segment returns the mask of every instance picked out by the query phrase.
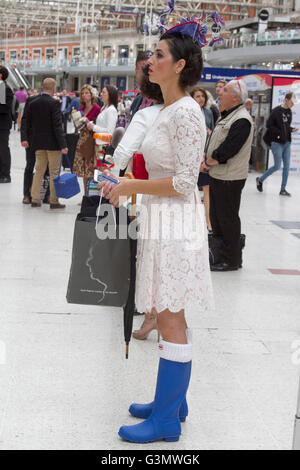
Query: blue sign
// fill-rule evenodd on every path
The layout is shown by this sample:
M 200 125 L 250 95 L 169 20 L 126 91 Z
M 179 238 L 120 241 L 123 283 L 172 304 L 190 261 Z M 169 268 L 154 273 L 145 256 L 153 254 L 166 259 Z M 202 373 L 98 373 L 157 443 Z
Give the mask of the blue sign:
M 122 92 L 126 90 L 126 77 L 117 77 L 116 86 L 119 92 Z
M 300 72 L 297 72 L 280 70 L 252 69 L 225 68 L 221 68 L 205 67 L 203 70 L 201 81 L 213 82 L 217 82 L 219 80 L 224 80 L 229 81 L 245 75 L 262 74 L 266 74 L 274 76 L 283 76 L 300 77 Z
M 101 77 L 101 91 L 106 85 L 110 85 L 110 77 Z

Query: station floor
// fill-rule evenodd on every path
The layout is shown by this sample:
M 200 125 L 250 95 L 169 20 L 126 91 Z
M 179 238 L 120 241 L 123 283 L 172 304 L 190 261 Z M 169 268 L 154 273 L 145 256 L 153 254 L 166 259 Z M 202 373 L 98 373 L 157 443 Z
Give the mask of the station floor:
M 129 403 L 151 401 L 154 393 L 158 359 L 157 337 L 153 331 L 146 342 L 131 339 L 129 357 L 126 361 L 121 309 L 68 304 L 65 299 L 71 258 L 73 230 L 80 196 L 68 200 L 65 211 L 50 211 L 48 205 L 36 210 L 21 203 L 25 154 L 19 143 L 19 134 L 14 130 L 11 135 L 12 169 L 12 184 L 0 184 L 0 449 L 64 449 L 149 450 L 254 449 L 291 449 L 298 392 L 300 353 L 300 176 L 291 175 L 287 189 L 293 194 L 291 198 L 279 197 L 280 175 L 275 173 L 264 185 L 264 193 L 258 193 L 255 186 L 256 172 L 250 173 L 242 198 L 241 213 L 243 232 L 247 235 L 243 268 L 235 272 L 212 273 L 216 307 L 214 311 L 203 314 L 195 309 L 187 313 L 194 340 L 192 377 L 188 395 L 190 414 L 182 427 L 182 435 L 178 443 L 158 442 L 146 445 L 131 444 L 121 440 L 117 433 L 120 425 L 139 422 L 128 414 Z M 135 316 L 134 327 L 138 328 L 143 318 Z M 284 228 L 273 222 L 291 222 Z

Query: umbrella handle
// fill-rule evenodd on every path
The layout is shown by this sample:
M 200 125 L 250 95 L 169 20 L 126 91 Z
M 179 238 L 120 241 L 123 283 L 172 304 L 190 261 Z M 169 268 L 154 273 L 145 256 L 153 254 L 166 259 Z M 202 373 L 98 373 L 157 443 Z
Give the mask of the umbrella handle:
M 130 214 L 130 220 L 132 220 L 136 219 L 136 194 L 134 194 L 131 196 L 132 204 Z M 135 179 L 134 175 L 131 173 L 126 173 L 125 176 L 126 177 L 130 179 Z

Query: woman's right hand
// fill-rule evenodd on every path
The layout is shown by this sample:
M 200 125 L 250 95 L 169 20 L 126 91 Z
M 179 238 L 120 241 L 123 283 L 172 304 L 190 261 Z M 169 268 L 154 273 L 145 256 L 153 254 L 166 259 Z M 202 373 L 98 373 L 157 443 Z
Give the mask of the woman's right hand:
M 98 183 L 97 188 L 103 190 L 103 196 L 106 197 L 109 195 L 115 185 L 113 185 L 115 184 L 108 181 L 103 181 Z M 104 176 L 115 178 L 115 176 L 110 170 L 106 169 L 102 172 L 106 175 Z

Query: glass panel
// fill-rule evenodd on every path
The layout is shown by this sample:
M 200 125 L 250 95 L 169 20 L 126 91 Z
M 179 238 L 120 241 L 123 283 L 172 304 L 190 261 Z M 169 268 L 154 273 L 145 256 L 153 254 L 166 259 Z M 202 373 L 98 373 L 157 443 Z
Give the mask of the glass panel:
M 136 47 L 136 52 L 137 54 L 142 51 L 144 50 L 144 48 L 143 44 L 137 44 Z
M 29 51 L 27 48 L 26 50 L 22 49 L 21 52 L 21 60 L 28 60 L 29 58 Z
M 101 90 L 102 90 L 104 86 L 105 88 L 105 86 L 110 84 L 110 77 L 101 77 Z
M 40 59 L 41 57 L 41 50 L 39 49 L 33 49 L 33 60 L 36 59 Z
M 11 50 L 10 53 L 10 61 L 14 61 L 17 60 L 17 51 L 15 50 Z
M 79 56 L 80 54 L 80 47 L 74 47 L 73 50 L 73 57 Z
M 46 51 L 46 59 L 53 59 L 54 55 L 54 49 L 52 48 L 47 48 Z
M 129 56 L 129 46 L 119 46 L 119 58 L 128 58 Z
M 125 91 L 126 89 L 126 77 L 117 77 L 117 81 L 116 86 L 117 84 L 117 89 L 120 91 Z
M 68 58 L 68 48 L 66 47 L 62 48 L 58 48 L 58 58 L 61 60 L 67 60 Z
M 110 46 L 104 46 L 103 49 L 103 57 L 104 59 L 109 58 L 111 58 L 112 52 L 112 47 Z

